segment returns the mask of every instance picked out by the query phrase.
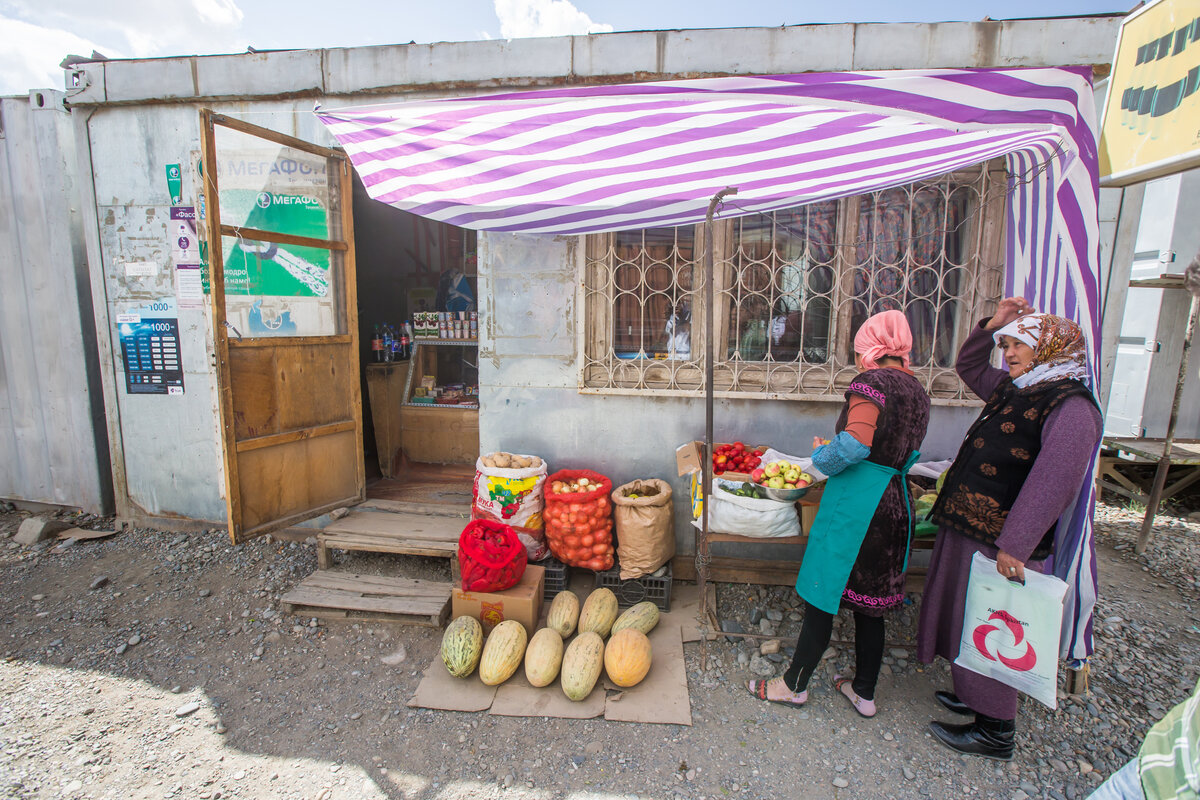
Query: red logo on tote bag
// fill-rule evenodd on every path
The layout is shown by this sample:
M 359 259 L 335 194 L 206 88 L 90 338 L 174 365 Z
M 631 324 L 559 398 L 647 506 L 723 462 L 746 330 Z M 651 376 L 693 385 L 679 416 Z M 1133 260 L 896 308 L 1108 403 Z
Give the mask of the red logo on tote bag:
M 998 652 L 994 653 L 989 649 L 988 642 L 990 635 L 1002 630 L 994 624 L 981 624 L 973 630 L 973 643 L 977 650 L 985 657 L 991 660 L 996 660 L 1015 671 L 1029 671 L 1037 664 L 1037 658 L 1033 647 L 1024 637 L 1023 625 L 1011 615 L 1003 611 L 996 611 L 988 619 L 989 623 L 995 620 L 1003 622 L 1010 632 L 1013 638 L 1012 648 L 1017 648 L 1024 642 L 1025 652 L 1020 657 L 1010 658 Z

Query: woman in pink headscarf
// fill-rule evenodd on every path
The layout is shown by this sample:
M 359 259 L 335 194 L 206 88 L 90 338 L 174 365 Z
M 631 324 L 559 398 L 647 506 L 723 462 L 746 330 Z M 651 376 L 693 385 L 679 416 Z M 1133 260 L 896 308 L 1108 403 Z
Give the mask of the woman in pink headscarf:
M 848 386 L 833 440 L 814 439 L 813 465 L 829 478 L 817 517 L 812 526 L 796 588 L 806 604 L 806 616 L 791 665 L 782 676 L 766 681 L 752 681 L 747 688 L 759 699 L 789 705 L 803 705 L 808 698 L 807 685 L 831 638 L 833 618 L 841 607 L 853 609 L 855 620 L 856 668 L 854 677 L 834 676 L 834 685 L 862 717 L 872 717 L 876 711 L 874 698 L 885 642 L 884 614 L 903 603 L 905 573 L 913 523 L 906 481 L 907 470 L 915 461 L 928 424 L 930 399 L 908 366 L 913 337 L 904 314 L 893 310 L 870 316 L 853 339 L 859 372 Z

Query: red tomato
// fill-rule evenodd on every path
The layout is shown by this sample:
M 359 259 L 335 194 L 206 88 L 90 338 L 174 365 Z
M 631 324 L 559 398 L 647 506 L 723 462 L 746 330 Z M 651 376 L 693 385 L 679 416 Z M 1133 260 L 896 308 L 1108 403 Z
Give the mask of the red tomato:
M 732 449 L 737 452 L 741 452 L 745 450 L 745 446 L 743 442 L 737 441 L 732 444 Z

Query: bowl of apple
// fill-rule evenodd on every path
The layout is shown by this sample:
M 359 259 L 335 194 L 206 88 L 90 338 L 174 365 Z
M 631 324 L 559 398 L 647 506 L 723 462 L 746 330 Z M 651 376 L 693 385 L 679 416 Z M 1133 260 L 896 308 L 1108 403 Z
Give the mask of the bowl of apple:
M 814 476 L 806 472 L 797 464 L 782 460 L 776 460 L 764 464 L 750 473 L 752 481 L 763 488 L 768 498 L 781 502 L 795 502 L 804 496 L 814 482 Z

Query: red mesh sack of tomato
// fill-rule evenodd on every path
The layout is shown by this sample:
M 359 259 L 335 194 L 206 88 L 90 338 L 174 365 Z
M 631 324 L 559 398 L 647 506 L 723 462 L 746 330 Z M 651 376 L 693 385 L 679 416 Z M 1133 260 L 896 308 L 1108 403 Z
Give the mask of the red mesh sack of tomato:
M 613 487 L 609 478 L 589 470 L 561 470 L 546 478 L 544 521 L 546 536 L 551 552 L 562 562 L 569 565 L 599 571 L 610 569 L 614 563 L 614 551 L 612 531 L 612 504 L 610 496 Z
M 527 565 L 526 549 L 510 526 L 490 520 L 474 520 L 467 524 L 460 536 L 458 550 L 462 590 L 474 592 L 495 592 L 510 588 L 519 582 Z

